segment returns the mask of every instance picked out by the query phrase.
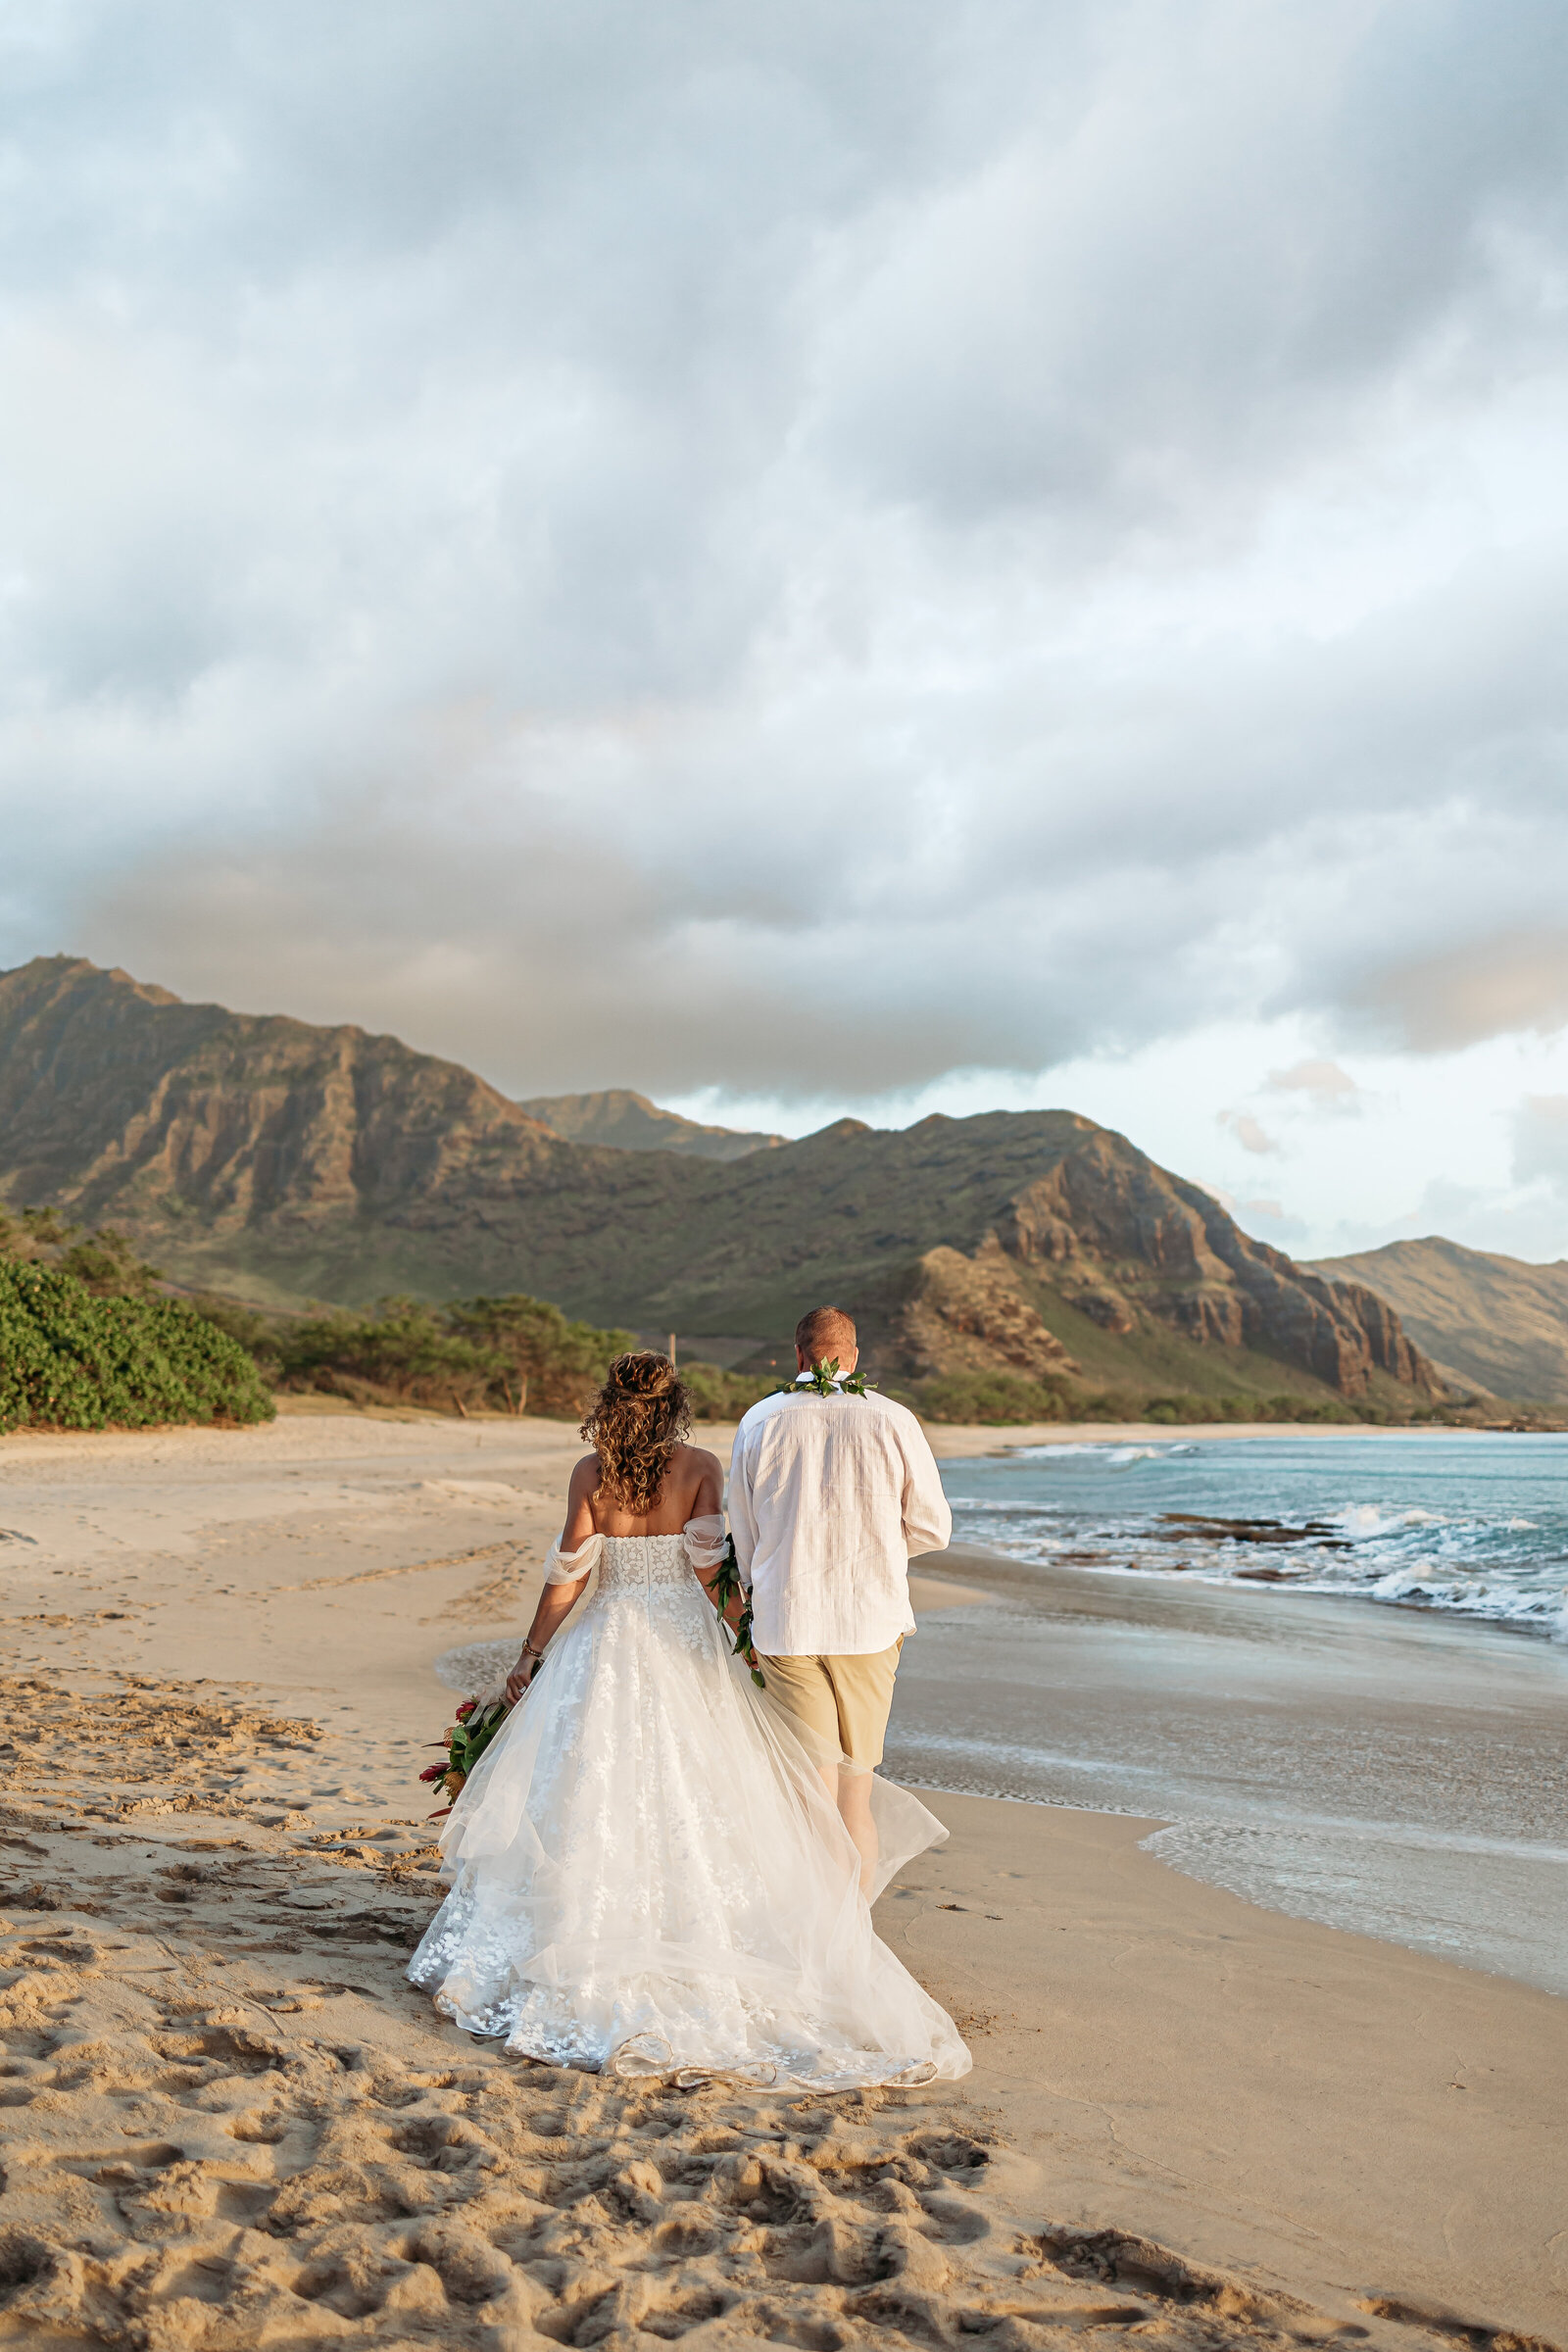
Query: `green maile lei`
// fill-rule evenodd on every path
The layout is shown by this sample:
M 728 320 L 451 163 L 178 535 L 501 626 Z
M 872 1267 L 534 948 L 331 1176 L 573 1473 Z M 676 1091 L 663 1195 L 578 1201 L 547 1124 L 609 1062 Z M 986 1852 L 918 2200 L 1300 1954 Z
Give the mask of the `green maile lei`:
M 808 1373 L 780 1385 L 772 1394 L 792 1395 L 809 1392 L 824 1396 L 843 1394 L 863 1396 L 868 1393 L 865 1375 L 860 1369 L 840 1378 L 838 1360 L 834 1358 L 811 1366 Z

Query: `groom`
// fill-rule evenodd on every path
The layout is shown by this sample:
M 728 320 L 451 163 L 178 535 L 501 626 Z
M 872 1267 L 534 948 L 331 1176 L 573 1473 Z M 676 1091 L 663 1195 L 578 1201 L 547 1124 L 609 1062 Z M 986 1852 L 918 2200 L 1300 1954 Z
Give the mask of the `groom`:
M 870 1805 L 871 1770 L 881 1761 L 900 1649 L 915 1624 L 907 1590 L 907 1558 L 948 1544 L 953 1523 L 934 1458 L 915 1414 L 881 1395 L 848 1393 L 842 1385 L 858 1364 L 858 1334 L 848 1313 L 823 1305 L 803 1316 L 795 1335 L 798 1374 L 795 1389 L 760 1399 L 741 1421 L 730 1465 L 729 1511 L 739 1568 L 753 1599 L 753 1642 L 769 1695 L 791 1715 L 862 1856 L 862 1885 L 869 1886 L 878 1850 Z M 819 1366 L 834 1374 L 828 1394 L 818 1393 Z

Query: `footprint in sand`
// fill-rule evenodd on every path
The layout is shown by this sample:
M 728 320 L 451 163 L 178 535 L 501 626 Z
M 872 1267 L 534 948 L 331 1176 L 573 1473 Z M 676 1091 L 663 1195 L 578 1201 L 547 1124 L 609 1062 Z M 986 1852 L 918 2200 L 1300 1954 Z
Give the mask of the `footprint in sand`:
M 1106 2351 L 1134 2340 L 1171 2352 L 1254 2352 L 1349 2332 L 1383 2347 L 1431 2343 L 1378 2318 L 1352 2328 L 1111 2230 L 1019 2228 L 991 2189 L 992 2139 L 958 2123 L 949 2091 L 767 2097 L 716 2081 L 683 2093 L 658 2082 L 629 2085 L 529 2065 L 464 2043 L 398 1981 L 390 1953 L 277 1968 L 75 1919 L 0 1935 L 0 2034 L 18 2162 L 0 2201 L 0 2341 L 142 2345 L 169 2352 L 238 2352 L 257 2343 L 491 2351 L 502 2345 L 787 2344 L 814 2351 L 871 2342 L 920 2352 L 978 2338 L 1011 2352 L 1068 2352 L 1087 2328 Z M 326 1925 L 307 1915 L 289 1922 L 301 1956 Z

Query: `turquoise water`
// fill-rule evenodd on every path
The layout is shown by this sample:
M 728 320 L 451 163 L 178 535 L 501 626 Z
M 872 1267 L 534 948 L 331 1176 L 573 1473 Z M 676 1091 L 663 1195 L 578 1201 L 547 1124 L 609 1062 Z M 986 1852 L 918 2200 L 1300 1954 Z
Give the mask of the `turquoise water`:
M 1134 1444 L 1086 1443 L 1029 1448 L 944 1466 L 956 1539 L 1052 1564 L 1222 1584 L 1253 1584 L 1434 1610 L 1568 1641 L 1568 1435 L 1469 1434 L 1348 1436 Z
M 1064 1445 L 945 1464 L 957 1540 L 988 1547 L 951 1564 L 991 1600 L 925 1615 L 903 1654 L 888 1747 L 889 1773 L 918 1786 L 1135 1815 L 1155 1825 L 1145 1843 L 1166 1864 L 1251 1902 L 1568 1992 L 1568 1437 L 1455 1436 L 1280 1436 L 1267 1439 Z

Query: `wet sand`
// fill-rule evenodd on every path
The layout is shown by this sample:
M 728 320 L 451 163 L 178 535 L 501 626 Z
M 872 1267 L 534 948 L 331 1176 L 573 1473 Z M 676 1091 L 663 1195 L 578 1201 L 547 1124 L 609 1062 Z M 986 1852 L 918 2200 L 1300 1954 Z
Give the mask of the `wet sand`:
M 1268 1912 L 1168 1870 L 1138 1844 L 1159 1823 L 958 1795 L 934 1799 L 956 1836 L 884 1898 L 882 1929 L 967 2030 L 976 2073 L 941 2090 L 807 2101 L 609 2084 L 511 2062 L 438 2022 L 400 1969 L 438 1893 L 416 1774 L 450 1703 L 430 1669 L 445 1648 L 526 1627 L 576 1436 L 552 1424 L 296 1413 L 267 1431 L 0 1440 L 6 1788 L 0 1895 L 7 2185 L 0 2199 L 0 2342 L 212 2347 L 346 2342 L 487 2347 L 673 2339 L 1046 2343 L 1084 2331 L 1192 2347 L 1313 2339 L 1353 2328 L 1377 2345 L 1568 2339 L 1559 2194 L 1568 2005 L 1521 1985 Z M 920 1570 L 928 1660 L 989 1614 L 977 1561 L 935 1558 Z
M 993 1606 L 948 1617 L 906 1651 L 887 1759 L 895 1778 L 977 1793 L 1161 1818 L 1152 1848 L 1166 1864 L 1302 1918 L 1377 1936 L 1568 1996 L 1568 1649 L 1531 1635 L 1351 1598 L 1057 1566 L 957 1545 L 942 1558 L 946 1576 L 993 1595 Z

